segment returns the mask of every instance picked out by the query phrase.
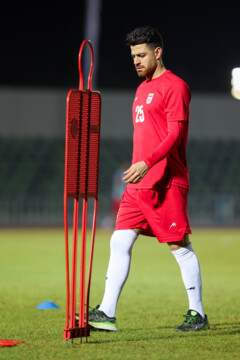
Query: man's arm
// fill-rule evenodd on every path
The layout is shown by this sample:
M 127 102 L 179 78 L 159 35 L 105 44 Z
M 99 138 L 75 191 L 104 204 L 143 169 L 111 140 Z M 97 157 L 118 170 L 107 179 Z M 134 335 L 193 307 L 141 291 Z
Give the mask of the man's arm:
M 180 142 L 182 137 L 185 123 L 185 121 L 168 121 L 168 135 L 161 144 L 157 147 L 155 151 L 153 152 L 142 161 L 136 163 L 131 165 L 129 169 L 124 172 L 125 176 L 124 175 L 123 180 L 127 183 L 137 183 L 141 181 L 151 167 L 160 161 L 171 153 Z

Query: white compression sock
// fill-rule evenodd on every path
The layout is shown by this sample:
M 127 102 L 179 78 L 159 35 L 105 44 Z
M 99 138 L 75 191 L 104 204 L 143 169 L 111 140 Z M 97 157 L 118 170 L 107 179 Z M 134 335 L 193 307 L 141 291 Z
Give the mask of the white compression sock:
M 110 243 L 111 252 L 110 253 L 110 258 L 107 273 L 105 287 L 105 291 L 103 299 L 101 304 L 99 310 L 103 311 L 107 316 L 111 317 L 115 317 L 116 308 L 119 297 L 124 284 L 127 279 L 129 273 L 131 260 L 132 248 L 135 241 L 138 235 L 132 230 L 118 230 L 113 233 Z
M 200 266 L 198 259 L 192 247 L 191 243 L 187 246 L 171 252 L 175 257 L 180 267 L 181 272 L 183 281 L 187 291 L 189 302 L 189 309 L 195 310 L 199 313 L 204 317 L 205 315 L 203 310 L 202 301 L 202 286 Z

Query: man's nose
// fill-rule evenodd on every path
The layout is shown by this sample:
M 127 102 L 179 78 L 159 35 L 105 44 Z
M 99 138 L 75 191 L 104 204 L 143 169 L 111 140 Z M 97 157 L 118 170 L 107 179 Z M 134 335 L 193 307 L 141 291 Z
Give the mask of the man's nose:
M 134 65 L 138 65 L 140 63 L 140 59 L 136 56 L 134 59 Z

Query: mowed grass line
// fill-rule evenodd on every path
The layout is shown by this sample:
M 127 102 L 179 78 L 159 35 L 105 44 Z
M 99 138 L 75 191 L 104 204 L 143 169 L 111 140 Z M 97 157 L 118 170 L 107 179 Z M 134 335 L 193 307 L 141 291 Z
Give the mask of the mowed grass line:
M 203 284 L 204 309 L 208 315 L 211 327 L 209 331 L 185 334 L 174 333 L 174 328 L 182 322 L 188 307 L 187 297 L 177 263 L 166 245 L 161 245 L 153 238 L 139 237 L 134 247 L 130 274 L 118 304 L 117 317 L 119 331 L 115 333 L 92 331 L 88 343 L 79 344 L 79 339 L 74 340 L 72 345 L 70 340 L 67 347 L 63 338 L 63 329 L 65 325 L 65 262 L 64 233 L 63 229 L 1 229 L 0 234 L 0 265 L 1 269 L 0 296 L 0 338 L 26 341 L 25 343 L 11 348 L 0 348 L 0 359 L 123 359 L 238 359 L 240 348 L 240 319 L 239 300 L 240 290 L 239 273 L 240 229 L 193 229 L 191 240 L 201 263 Z M 90 304 L 95 307 L 101 301 L 104 290 L 104 284 L 109 255 L 109 240 L 112 232 L 98 230 L 96 235 Z M 52 301 L 60 306 L 60 310 L 35 310 L 36 306 L 45 300 Z

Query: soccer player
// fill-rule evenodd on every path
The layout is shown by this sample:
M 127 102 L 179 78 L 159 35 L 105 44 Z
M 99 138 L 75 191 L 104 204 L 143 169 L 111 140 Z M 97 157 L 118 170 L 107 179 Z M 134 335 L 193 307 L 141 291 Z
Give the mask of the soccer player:
M 187 210 L 187 198 L 189 187 L 189 176 L 186 157 L 186 153 L 189 119 L 189 105 L 191 94 L 188 85 L 180 78 L 165 68 L 162 60 L 163 46 L 162 38 L 158 30 L 150 27 L 138 27 L 126 36 L 126 44 L 130 46 L 132 59 L 138 76 L 145 78 L 138 88 L 133 103 L 132 111 L 134 128 L 132 165 L 125 171 L 124 180 L 127 184 L 119 209 L 115 229 L 110 242 L 111 252 L 106 278 L 105 291 L 101 304 L 89 312 L 89 324 L 95 328 L 116 331 L 117 327 L 115 315 L 117 303 L 122 289 L 129 273 L 133 245 L 140 234 L 156 237 L 159 243 L 167 243 L 180 268 L 183 281 L 188 295 L 189 305 L 185 320 L 175 331 L 194 331 L 208 329 L 209 325 L 207 316 L 204 312 L 202 302 L 202 287 L 199 261 L 189 240 L 190 228 Z

